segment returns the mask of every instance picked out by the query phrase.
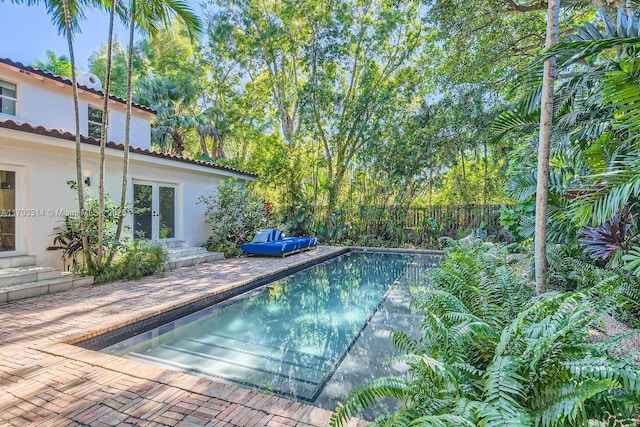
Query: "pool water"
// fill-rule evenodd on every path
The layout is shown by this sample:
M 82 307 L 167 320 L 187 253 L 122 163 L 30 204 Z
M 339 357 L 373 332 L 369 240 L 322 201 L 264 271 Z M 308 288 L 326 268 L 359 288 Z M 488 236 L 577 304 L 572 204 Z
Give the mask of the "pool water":
M 101 351 L 211 378 L 219 379 L 284 396 L 301 402 L 314 403 L 362 332 L 392 286 L 406 271 L 414 256 L 402 254 L 350 252 L 290 276 L 111 346 Z M 384 360 L 372 362 L 382 365 Z

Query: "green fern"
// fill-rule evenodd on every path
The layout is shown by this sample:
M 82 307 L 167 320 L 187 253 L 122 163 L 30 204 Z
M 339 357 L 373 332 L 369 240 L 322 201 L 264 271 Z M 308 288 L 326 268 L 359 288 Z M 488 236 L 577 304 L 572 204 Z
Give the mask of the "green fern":
M 411 421 L 408 425 L 410 427 L 462 427 L 466 426 L 470 427 L 474 427 L 477 425 L 464 417 L 452 414 L 441 414 L 439 415 L 429 415 L 423 416 Z
M 618 385 L 615 381 L 604 379 L 600 380 L 594 379 L 589 379 L 581 382 L 569 381 L 562 384 L 555 384 L 551 387 L 546 388 L 543 393 L 534 400 L 533 406 L 538 408 L 534 413 L 535 425 L 546 427 L 557 425 L 586 425 L 589 418 L 584 404 L 590 399 L 599 394 L 608 392 L 618 387 Z
M 636 367 L 628 363 L 613 359 L 605 356 L 599 357 L 586 357 L 580 360 L 562 362 L 563 364 L 576 378 L 583 379 L 595 378 L 596 379 L 605 379 L 614 381 L 627 390 L 637 393 L 640 393 L 640 373 Z
M 379 426 L 428 426 L 432 425 L 531 426 L 599 425 L 614 419 L 618 423 L 629 423 L 640 405 L 640 370 L 634 365 L 610 355 L 629 334 L 620 335 L 601 343 L 590 342 L 589 330 L 597 325 L 600 313 L 615 306 L 613 299 L 599 294 L 621 288 L 624 280 L 621 276 L 593 269 L 586 264 L 575 263 L 577 271 L 571 275 L 587 277 L 592 285 L 588 293 L 550 293 L 532 298 L 524 276 L 513 270 L 523 261 L 510 262 L 503 246 L 481 244 L 471 238 L 449 247 L 447 259 L 433 271 L 434 287 L 417 293 L 412 308 L 424 315 L 420 328 L 424 335 L 417 340 L 399 332 L 391 335 L 407 354 L 402 358 L 411 368 L 403 378 L 386 378 L 358 388 L 347 397 L 332 419 L 332 426 L 339 426 L 381 397 L 392 397 L 399 400 L 399 409 L 392 414 L 378 418 L 373 424 Z M 558 266 L 570 266 L 574 251 L 556 248 L 551 251 L 564 257 Z
M 384 397 L 402 398 L 406 396 L 410 388 L 405 379 L 397 377 L 382 377 L 374 380 L 364 385 L 356 387 L 350 394 L 344 404 L 339 403 L 335 412 L 332 416 L 329 425 L 332 427 L 341 426 L 351 417 L 359 413 L 359 411 L 369 408 L 376 403 L 376 399 Z
M 519 374 L 522 362 L 513 356 L 497 356 L 485 373 L 485 401 L 486 405 L 481 413 L 482 424 L 487 426 L 510 425 L 527 425 L 531 422 L 529 415 L 520 403 L 525 398 L 526 379 Z

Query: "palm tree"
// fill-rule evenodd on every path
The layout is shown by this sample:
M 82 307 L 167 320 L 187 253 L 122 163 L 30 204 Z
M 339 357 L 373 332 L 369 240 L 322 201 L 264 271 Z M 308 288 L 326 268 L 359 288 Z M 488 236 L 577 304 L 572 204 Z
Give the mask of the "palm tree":
M 636 213 L 638 208 L 637 200 L 640 196 L 640 161 L 638 157 L 637 137 L 640 133 L 640 93 L 637 82 L 640 77 L 640 68 L 634 65 L 638 59 L 637 48 L 640 43 L 640 18 L 621 7 L 615 20 L 609 16 L 604 8 L 599 10 L 599 18 L 602 28 L 588 22 L 575 27 L 575 33 L 545 54 L 545 58 L 552 55 L 558 57 L 559 81 L 555 91 L 554 144 L 550 149 L 554 165 L 550 170 L 549 202 L 548 211 L 550 219 L 547 224 L 547 236 L 567 236 L 567 229 L 575 230 L 586 225 L 597 226 L 609 222 L 612 217 L 622 212 Z M 525 96 L 516 109 L 503 113 L 491 126 L 502 135 L 514 131 L 533 132 L 540 116 L 539 104 L 531 100 L 539 99 L 539 85 L 536 79 L 534 90 Z M 518 199 L 525 200 L 531 193 L 531 184 L 535 185 L 535 175 L 519 174 L 512 183 L 519 188 L 511 193 Z M 640 276 L 640 248 L 632 248 L 624 254 L 624 267 Z
M 38 5 L 43 4 L 46 8 L 48 13 L 51 17 L 52 21 L 57 27 L 60 33 L 65 33 L 69 51 L 69 59 L 71 66 L 71 76 L 75 122 L 76 175 L 76 185 L 79 209 L 78 218 L 82 229 L 86 227 L 85 215 L 84 196 L 82 174 L 82 163 L 80 130 L 79 107 L 77 80 L 73 42 L 73 35 L 79 28 L 79 20 L 84 19 L 84 8 L 91 4 L 95 4 L 96 0 L 11 0 L 16 4 Z M 86 262 L 90 262 L 91 258 L 86 233 L 83 233 L 83 249 Z
M 109 24 L 107 48 L 107 58 L 105 82 L 103 102 L 103 109 L 101 127 L 100 146 L 99 169 L 99 180 L 98 187 L 99 193 L 98 230 L 98 235 L 96 261 L 96 267 L 99 272 L 102 268 L 103 264 L 104 230 L 104 180 L 105 158 L 105 153 L 107 133 L 108 103 L 110 91 L 110 86 L 112 62 L 113 33 L 116 8 L 116 0 L 111 0 L 109 7 Z
M 152 131 L 152 138 L 164 152 L 170 152 L 181 156 L 185 148 L 185 138 L 192 129 L 198 131 L 199 119 L 191 113 L 188 107 L 196 98 L 195 88 L 188 85 L 184 85 L 168 77 L 145 78 L 138 80 L 138 97 L 141 102 L 155 110 L 157 114 Z
M 48 49 L 46 52 L 46 60 L 35 60 L 31 65 L 35 68 L 60 76 L 70 78 L 71 76 L 71 64 L 69 59 L 67 56 L 63 55 L 58 56 L 54 51 Z
M 538 154 L 538 168 L 536 198 L 536 222 L 535 245 L 535 265 L 536 293 L 543 293 L 546 287 L 546 234 L 548 182 L 549 154 L 553 113 L 553 86 L 555 78 L 555 70 L 556 60 L 554 55 L 545 60 L 541 105 L 539 145 Z M 551 50 L 557 42 L 560 0 L 550 0 L 548 4 L 547 23 L 546 48 Z
M 133 52 L 133 45 L 134 33 L 136 28 L 152 36 L 159 32 L 158 23 L 166 27 L 169 23 L 171 18 L 174 14 L 183 22 L 193 39 L 201 30 L 202 24 L 200 18 L 194 14 L 188 3 L 182 0 L 152 0 L 148 1 L 136 0 L 130 0 L 128 11 L 129 36 L 128 57 L 127 90 L 126 109 L 124 150 L 123 157 L 123 169 L 120 204 L 119 209 L 120 214 L 118 219 L 115 239 L 116 243 L 121 235 L 123 224 L 126 199 L 128 174 L 132 96 Z M 110 255 L 110 260 L 113 256 L 113 250 Z

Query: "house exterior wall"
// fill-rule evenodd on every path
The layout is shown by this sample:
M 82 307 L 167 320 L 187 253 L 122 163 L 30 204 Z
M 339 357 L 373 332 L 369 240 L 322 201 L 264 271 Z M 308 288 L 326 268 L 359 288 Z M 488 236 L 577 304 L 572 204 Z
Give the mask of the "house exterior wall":
M 65 214 L 77 212 L 77 192 L 70 189 L 67 180 L 76 181 L 75 154 L 72 142 L 51 137 L 0 128 L 0 170 L 7 168 L 20 170 L 18 184 L 21 197 L 17 207 L 18 218 L 22 239 L 17 246 L 24 253 L 37 256 L 37 264 L 62 268 L 61 251 L 47 251 L 46 247 L 52 245 L 54 229 L 63 224 Z M 200 196 L 213 194 L 221 180 L 233 177 L 242 180 L 248 180 L 246 176 L 229 171 L 218 170 L 139 154 L 131 153 L 127 195 L 128 204 L 132 205 L 133 183 L 138 180 L 176 185 L 176 207 L 177 211 L 176 240 L 184 240 L 189 246 L 201 246 L 211 234 L 205 220 L 205 207 L 197 202 Z M 107 148 L 105 180 L 105 191 L 115 203 L 119 203 L 122 171 L 122 151 Z M 85 191 L 92 196 L 97 196 L 98 186 L 98 147 L 83 143 L 83 177 L 90 177 L 92 185 Z M 126 224 L 132 226 L 132 218 L 127 218 Z M 132 230 L 127 232 L 132 238 Z
M 0 114 L 0 119 L 10 119 L 52 129 L 60 129 L 66 132 L 75 133 L 75 123 L 72 90 L 71 86 L 66 84 L 28 73 L 23 73 L 10 70 L 4 67 L 0 67 L 0 79 L 17 85 L 17 96 L 18 100 L 16 116 Z M 149 150 L 151 142 L 151 113 L 133 107 L 132 112 L 130 145 Z M 126 108 L 125 103 L 109 100 L 109 120 L 107 140 L 119 143 L 124 142 Z M 79 108 L 80 130 L 81 135 L 88 136 L 88 109 L 89 105 L 102 111 L 102 97 L 96 94 L 79 89 Z
M 130 145 L 136 147 L 144 149 L 150 149 L 151 145 L 151 129 L 150 114 L 148 119 L 143 118 L 132 114 L 131 120 L 130 133 Z M 119 143 L 123 143 L 125 138 L 125 121 L 126 115 L 124 111 L 112 109 L 109 116 L 110 124 L 108 130 L 108 136 L 107 140 Z

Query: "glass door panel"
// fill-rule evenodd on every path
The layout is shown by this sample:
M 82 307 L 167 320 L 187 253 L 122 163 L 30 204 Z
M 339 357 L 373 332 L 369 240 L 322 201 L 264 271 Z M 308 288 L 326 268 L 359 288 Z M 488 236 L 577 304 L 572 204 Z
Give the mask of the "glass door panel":
M 134 239 L 153 239 L 153 212 L 153 186 L 145 184 L 134 184 L 133 198 L 134 202 Z
M 16 172 L 12 171 L 0 170 L 0 252 L 16 251 L 16 217 L 15 213 L 16 205 Z
M 134 202 L 134 238 L 138 239 L 159 240 L 176 238 L 176 187 L 150 182 L 134 182 L 134 188 L 133 192 Z
M 175 188 L 173 187 L 159 186 L 159 207 L 158 211 L 159 215 L 159 239 L 167 239 L 175 237 Z

